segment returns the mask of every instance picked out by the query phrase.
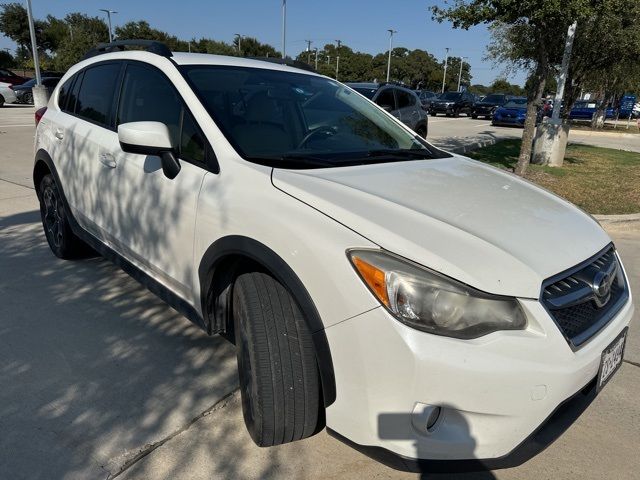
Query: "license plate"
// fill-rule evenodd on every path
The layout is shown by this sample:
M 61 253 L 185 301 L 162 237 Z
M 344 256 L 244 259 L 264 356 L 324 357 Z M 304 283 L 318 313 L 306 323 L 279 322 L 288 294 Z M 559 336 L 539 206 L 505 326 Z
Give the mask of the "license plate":
M 602 352 L 597 383 L 597 391 L 600 391 L 612 377 L 621 365 L 622 364 L 628 328 L 625 328 L 617 338 Z

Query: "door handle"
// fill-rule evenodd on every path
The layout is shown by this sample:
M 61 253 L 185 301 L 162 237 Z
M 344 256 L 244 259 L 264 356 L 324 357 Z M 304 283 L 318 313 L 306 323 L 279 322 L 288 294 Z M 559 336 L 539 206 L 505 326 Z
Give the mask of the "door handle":
M 57 140 L 62 140 L 64 137 L 64 133 L 62 129 L 56 129 L 55 133 L 54 134 L 55 138 L 59 139 Z
M 117 164 L 115 159 L 112 154 L 107 153 L 103 153 L 98 156 L 99 161 L 104 165 L 109 168 L 116 168 Z

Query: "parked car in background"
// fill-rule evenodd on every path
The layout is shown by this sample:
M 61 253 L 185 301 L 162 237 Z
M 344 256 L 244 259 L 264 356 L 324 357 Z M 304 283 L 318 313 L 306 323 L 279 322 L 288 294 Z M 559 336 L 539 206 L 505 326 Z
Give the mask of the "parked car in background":
M 471 114 L 471 117 L 475 119 L 481 116 L 487 118 L 491 118 L 495 110 L 499 107 L 503 105 L 513 97 L 505 94 L 489 94 L 483 99 L 474 103 Z
M 597 102 L 580 100 L 576 102 L 570 112 L 569 117 L 572 120 L 591 120 L 596 112 L 598 108 Z M 606 110 L 606 119 L 614 118 L 615 114 L 615 109 L 609 106 Z
M 14 85 L 19 85 L 23 83 L 29 79 L 27 78 L 16 74 L 10 70 L 2 68 L 0 68 L 0 83 L 8 83 Z
M 527 110 L 527 101 L 526 97 L 513 97 L 502 106 L 496 109 L 492 117 L 492 125 L 509 126 L 516 126 L 523 127 L 525 122 Z M 542 109 L 538 113 L 537 123 L 541 122 L 541 115 Z
M 18 103 L 27 104 L 33 104 L 33 94 L 32 90 L 36 83 L 36 79 L 31 79 L 20 85 L 18 85 L 13 88 L 16 94 Z M 46 87 L 49 94 L 50 95 L 60 80 L 60 77 L 44 77 L 42 80 L 42 84 Z
M 417 133 L 421 137 L 425 139 L 428 133 L 428 117 L 422 106 L 420 99 L 414 91 L 398 85 L 390 83 L 347 83 L 347 85 L 374 102 L 397 118 Z
M 423 107 L 427 112 L 429 110 L 433 102 L 437 100 L 438 96 L 435 92 L 424 90 L 416 91 L 419 97 Z
M 4 82 L 0 82 L 0 107 L 4 106 L 4 104 L 8 104 L 15 103 L 17 100 L 16 95 L 13 89 L 14 88 L 11 84 Z
M 448 116 L 458 117 L 461 113 L 465 113 L 469 117 L 471 114 L 474 102 L 474 98 L 472 94 L 465 92 L 445 92 L 440 95 L 437 100 L 433 102 L 429 111 L 432 116 L 436 116 L 438 113 L 442 113 Z

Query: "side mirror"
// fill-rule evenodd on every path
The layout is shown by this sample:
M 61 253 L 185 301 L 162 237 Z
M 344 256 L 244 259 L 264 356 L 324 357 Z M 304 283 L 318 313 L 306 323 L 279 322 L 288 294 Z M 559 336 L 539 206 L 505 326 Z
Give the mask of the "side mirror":
M 175 178 L 180 171 L 181 167 L 175 155 L 175 150 L 171 143 L 170 133 L 168 127 L 160 122 L 143 121 L 137 122 L 124 123 L 118 126 L 118 138 L 123 151 L 129 153 L 156 156 L 160 157 L 162 165 L 163 172 L 167 178 L 171 179 Z

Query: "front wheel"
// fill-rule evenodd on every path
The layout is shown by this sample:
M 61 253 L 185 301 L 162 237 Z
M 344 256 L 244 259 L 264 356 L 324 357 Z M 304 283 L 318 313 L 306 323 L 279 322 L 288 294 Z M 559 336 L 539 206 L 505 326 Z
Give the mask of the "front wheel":
M 417 127 L 415 131 L 420 138 L 426 139 L 427 135 L 427 127 L 423 125 L 421 125 Z
M 232 308 L 235 325 L 238 367 L 244 420 L 251 437 L 258 446 L 273 446 L 309 437 L 317 431 L 320 409 L 320 382 L 311 335 L 296 301 L 285 287 L 267 273 L 253 272 L 240 275 L 235 282 L 233 290 Z

